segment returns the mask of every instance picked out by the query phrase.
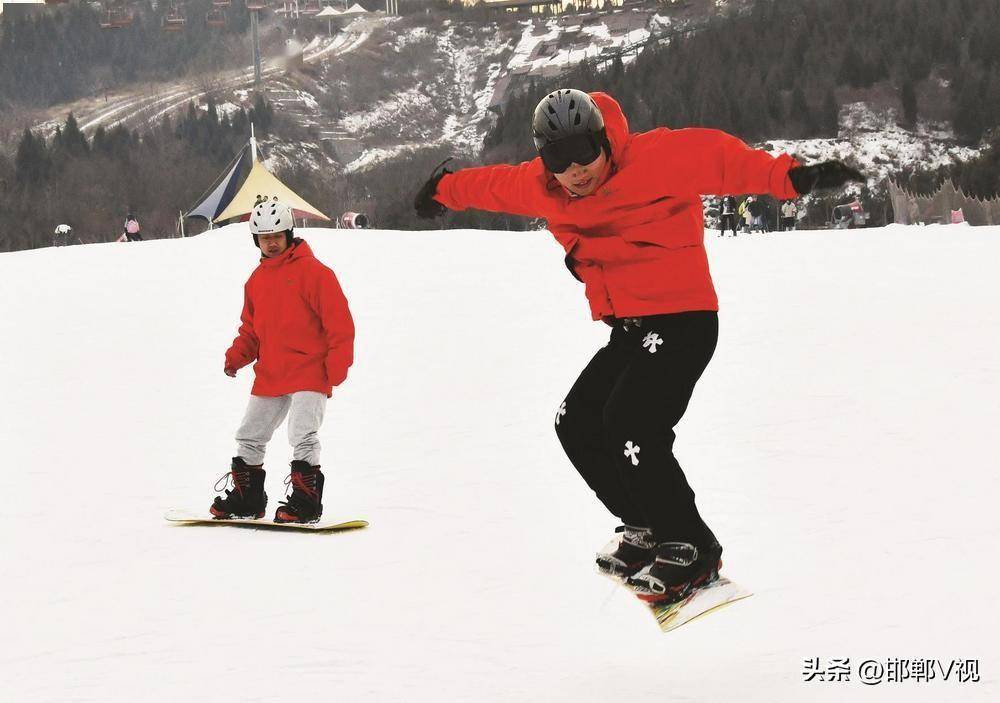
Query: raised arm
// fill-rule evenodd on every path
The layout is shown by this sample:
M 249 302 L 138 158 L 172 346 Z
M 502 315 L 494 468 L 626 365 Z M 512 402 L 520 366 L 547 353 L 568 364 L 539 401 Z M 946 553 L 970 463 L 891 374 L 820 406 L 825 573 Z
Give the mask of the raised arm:
M 661 128 L 645 133 L 642 137 L 649 140 L 648 148 L 640 147 L 656 161 L 656 167 L 649 170 L 664 195 L 722 195 L 734 193 L 770 194 L 782 199 L 798 197 L 788 177 L 789 170 L 798 164 L 787 153 L 774 158 L 764 151 L 751 148 L 738 138 L 719 130 L 700 128 L 669 130 Z
M 446 169 L 436 172 L 424 185 L 414 201 L 418 215 L 427 218 L 439 216 L 444 213 L 445 208 L 458 211 L 470 208 L 528 216 L 540 216 L 540 194 L 545 192 L 546 173 L 539 158 L 516 165 L 503 164 L 463 169 L 454 173 Z
M 787 154 L 774 157 L 762 150 L 753 149 L 736 137 L 718 130 L 701 128 L 688 128 L 676 130 L 656 129 L 646 134 L 652 148 L 648 150 L 658 161 L 658 168 L 650 169 L 665 194 L 719 195 L 732 193 L 769 194 L 780 199 L 789 199 L 810 193 L 814 189 L 838 188 L 850 181 L 865 181 L 862 173 L 838 161 L 829 161 L 803 167 Z

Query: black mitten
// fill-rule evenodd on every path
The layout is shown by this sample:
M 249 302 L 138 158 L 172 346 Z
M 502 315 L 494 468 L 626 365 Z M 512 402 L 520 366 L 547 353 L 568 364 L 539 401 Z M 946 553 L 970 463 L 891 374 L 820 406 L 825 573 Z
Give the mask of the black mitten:
M 816 189 L 828 189 L 841 187 L 850 181 L 866 182 L 865 177 L 861 172 L 839 161 L 826 161 L 815 165 L 796 167 L 789 170 L 788 175 L 793 186 L 800 195 L 806 195 Z
M 425 219 L 430 219 L 438 217 L 444 214 L 448 208 L 432 198 L 436 193 L 438 183 L 444 175 L 453 172 L 443 166 L 452 159 L 450 157 L 437 166 L 431 176 L 425 183 L 415 197 L 414 206 L 418 216 Z

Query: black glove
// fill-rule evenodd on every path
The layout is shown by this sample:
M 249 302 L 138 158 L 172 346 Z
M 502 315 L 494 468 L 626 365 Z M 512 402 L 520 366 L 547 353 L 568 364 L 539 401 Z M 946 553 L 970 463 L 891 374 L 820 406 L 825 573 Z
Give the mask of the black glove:
M 850 181 L 866 182 L 863 174 L 857 170 L 839 161 L 826 161 L 815 165 L 796 167 L 789 170 L 788 175 L 795 190 L 801 195 L 805 195 L 816 189 L 823 189 L 838 188 Z
M 448 210 L 445 206 L 433 199 L 439 182 L 445 174 L 449 174 L 453 172 L 443 166 L 452 158 L 448 158 L 436 167 L 432 175 L 425 183 L 415 197 L 414 206 L 418 216 L 425 219 L 432 219 L 442 215 Z

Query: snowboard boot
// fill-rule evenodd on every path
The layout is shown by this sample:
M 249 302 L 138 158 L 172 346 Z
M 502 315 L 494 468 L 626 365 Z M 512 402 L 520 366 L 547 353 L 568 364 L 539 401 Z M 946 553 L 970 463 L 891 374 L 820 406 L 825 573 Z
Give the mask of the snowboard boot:
M 627 525 L 623 525 L 615 529 L 616 533 L 622 533 L 621 538 L 614 541 L 607 546 L 604 551 L 598 553 L 596 561 L 599 571 L 607 575 L 626 578 L 631 576 L 654 560 L 656 543 L 649 528 Z
M 718 579 L 721 566 L 722 547 L 715 540 L 705 546 L 699 547 L 687 542 L 661 542 L 656 547 L 654 561 L 626 580 L 627 584 L 632 587 L 639 598 L 646 601 L 665 604 L 683 600 L 695 590 Z
M 217 492 L 223 490 L 231 480 L 234 488 L 225 490 L 226 497 L 216 497 L 209 510 L 215 519 L 247 518 L 260 518 L 264 517 L 268 497 L 264 491 L 265 472 L 260 465 L 248 466 L 240 456 L 232 459 L 231 471 L 220 478 L 215 487 Z
M 286 481 L 286 485 L 291 485 L 292 491 L 280 505 L 275 513 L 274 522 L 281 523 L 306 523 L 317 522 L 322 514 L 322 496 L 325 479 L 319 465 L 311 466 L 307 461 L 295 460 L 291 462 L 291 472 Z

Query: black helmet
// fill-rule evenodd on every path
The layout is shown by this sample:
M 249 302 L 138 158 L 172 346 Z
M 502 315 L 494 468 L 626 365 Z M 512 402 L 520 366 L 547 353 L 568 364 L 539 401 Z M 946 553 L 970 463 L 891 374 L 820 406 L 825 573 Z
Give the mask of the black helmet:
M 559 89 L 545 96 L 535 108 L 532 124 L 533 137 L 536 149 L 540 150 L 547 144 L 578 134 L 598 134 L 603 132 L 605 126 L 602 114 L 593 99 L 585 92 L 575 89 Z

